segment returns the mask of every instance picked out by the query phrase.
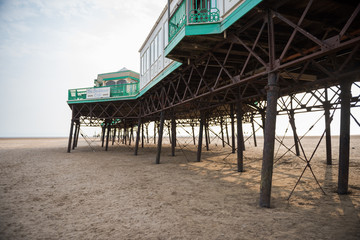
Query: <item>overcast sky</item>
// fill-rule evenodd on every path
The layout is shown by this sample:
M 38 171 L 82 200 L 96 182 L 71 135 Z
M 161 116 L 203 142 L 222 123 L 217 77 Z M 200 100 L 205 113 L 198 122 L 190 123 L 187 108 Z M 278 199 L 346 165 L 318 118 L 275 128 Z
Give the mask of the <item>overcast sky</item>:
M 74 88 L 91 87 L 98 73 L 103 73 L 117 71 L 124 67 L 139 72 L 139 49 L 166 4 L 168 0 L 133 0 L 129 1 L 121 0 L 0 0 L 0 102 L 0 137 L 48 137 L 67 136 L 69 131 L 71 112 L 66 102 L 68 89 Z M 323 112 L 312 115 L 296 115 L 298 127 L 302 126 L 305 132 Z M 339 134 L 339 115 L 338 112 L 332 125 L 332 134 Z M 283 133 L 289 124 L 286 116 L 282 123 L 278 124 L 277 129 L 279 134 Z M 309 134 L 313 135 L 322 135 L 324 121 L 321 121 L 320 127 Z M 360 128 L 351 120 L 352 134 L 360 134 Z M 360 118 L 360 110 L 353 110 L 354 115 Z
M 168 0 L 133 0 L 129 1 L 121 0 L 0 0 L 0 98 L 1 102 L 0 109 L 1 118 L 0 131 L 0 137 L 39 136 L 67 136 L 70 123 L 70 111 L 67 105 L 67 90 L 71 88 L 89 87 L 93 85 L 93 81 L 99 73 L 117 71 L 124 67 L 139 72 L 139 49 L 166 4 Z

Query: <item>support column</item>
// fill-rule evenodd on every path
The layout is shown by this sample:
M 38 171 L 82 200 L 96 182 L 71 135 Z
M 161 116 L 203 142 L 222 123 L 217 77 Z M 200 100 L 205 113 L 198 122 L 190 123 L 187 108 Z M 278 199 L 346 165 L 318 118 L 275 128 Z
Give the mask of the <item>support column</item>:
M 110 120 L 107 126 L 107 130 L 106 143 L 105 151 L 108 151 L 108 147 L 110 134 L 111 125 L 111 121 Z
M 104 147 L 105 135 L 106 125 L 106 121 L 102 124 L 104 124 L 102 127 L 102 140 L 101 138 L 102 143 L 102 147 Z
M 257 147 L 256 134 L 255 128 L 254 125 L 254 118 L 252 114 L 251 117 L 251 121 L 253 136 L 254 142 L 254 146 Z
M 198 145 L 197 158 L 197 162 L 200 162 L 201 160 L 202 146 L 203 134 L 204 122 L 205 120 L 203 115 L 202 113 L 200 119 L 199 136 Z
M 234 108 L 233 104 L 230 104 L 230 112 L 231 122 L 231 126 L 232 142 L 232 153 L 235 153 L 235 133 L 234 118 L 234 111 L 233 107 Z
M 170 144 L 172 145 L 172 138 L 171 125 L 170 127 L 171 123 L 169 123 L 167 124 L 168 130 L 168 135 Z
M 71 122 L 70 131 L 68 143 L 68 148 L 67 152 L 70 153 L 71 149 L 72 140 L 73 130 L 74 125 L 74 121 L 72 118 Z
M 267 106 L 265 126 L 266 126 L 264 140 L 263 154 L 263 158 L 261 176 L 260 199 L 260 207 L 270 207 L 270 206 L 272 179 L 273 165 L 274 153 L 275 131 L 276 126 L 277 104 L 277 100 L 278 96 L 279 88 L 276 83 L 277 78 L 277 74 L 272 72 L 268 74 Z
M 222 140 L 221 138 L 222 142 L 222 146 L 225 147 L 224 133 L 223 130 L 223 118 L 221 115 L 220 119 L 220 123 L 221 133 Z
M 116 136 L 116 128 L 113 128 L 113 134 L 112 145 L 114 145 Z
M 72 150 L 74 150 L 76 146 L 76 143 L 78 135 L 78 129 L 80 126 L 80 125 L 79 121 L 76 121 L 75 124 L 75 128 L 74 132 L 73 143 Z
M 157 154 L 156 159 L 156 164 L 159 164 L 160 162 L 160 158 L 162 145 L 162 141 L 164 125 L 164 111 L 162 111 L 160 117 L 160 126 L 158 140 Z
M 328 92 L 326 87 L 325 92 L 325 102 L 323 103 L 324 107 L 325 123 L 326 141 L 326 157 L 327 165 L 332 165 L 332 161 L 331 140 L 331 127 L 330 108 L 330 103 L 328 100 Z
M 239 100 L 237 103 L 236 111 L 237 121 L 237 147 L 238 145 L 237 152 L 237 158 L 238 172 L 243 172 L 243 151 L 244 149 L 243 145 L 244 141 L 243 137 L 242 120 L 243 111 L 242 110 L 242 104 Z
M 229 138 L 228 125 L 228 121 L 226 117 L 225 123 L 225 127 L 227 140 L 227 144 L 230 144 Z
M 154 123 L 154 144 L 156 144 L 156 136 L 157 128 L 157 124 L 155 120 Z
M 144 148 L 144 124 L 145 123 L 141 124 L 141 130 L 142 144 L 142 148 Z
M 171 143 L 172 149 L 172 156 L 175 156 L 176 139 L 176 122 L 175 115 L 173 115 L 171 122 L 171 135 L 172 139 Z
M 124 120 L 124 133 L 123 134 L 124 144 L 127 145 L 127 135 L 128 135 L 127 131 L 127 127 L 126 120 Z
M 341 93 L 340 94 L 341 103 L 340 134 L 339 164 L 338 185 L 338 194 L 347 194 L 348 192 L 349 169 L 350 137 L 350 109 L 351 105 L 350 101 L 351 97 L 351 81 L 345 81 L 340 84 Z
M 205 134 L 206 148 L 207 151 L 209 151 L 209 144 L 208 137 L 209 139 L 208 132 L 208 122 L 206 117 L 204 120 Z
M 80 132 L 80 128 L 81 126 L 79 121 L 78 131 L 77 132 L 77 136 L 75 146 L 76 148 L 78 144 L 78 142 Z
M 138 155 L 138 150 L 140 138 L 140 129 L 142 125 L 141 122 L 141 118 L 139 118 L 138 121 L 137 135 L 136 135 L 135 150 L 134 155 Z
M 192 130 L 193 144 L 196 145 L 195 134 L 194 128 L 194 124 L 191 124 Z
M 120 126 L 118 129 L 118 144 L 120 142 L 121 130 Z
M 131 126 L 129 136 L 129 144 L 130 146 L 132 141 L 133 135 L 133 124 L 131 124 Z
M 266 122 L 265 114 L 266 114 L 265 110 L 263 109 L 259 110 L 259 111 L 261 115 L 262 123 L 263 133 L 264 138 L 265 136 Z
M 292 128 L 294 141 L 295 148 L 296 152 L 296 156 L 300 156 L 300 152 L 298 140 L 296 128 L 294 116 L 294 111 L 292 108 L 289 112 L 289 118 L 290 124 Z

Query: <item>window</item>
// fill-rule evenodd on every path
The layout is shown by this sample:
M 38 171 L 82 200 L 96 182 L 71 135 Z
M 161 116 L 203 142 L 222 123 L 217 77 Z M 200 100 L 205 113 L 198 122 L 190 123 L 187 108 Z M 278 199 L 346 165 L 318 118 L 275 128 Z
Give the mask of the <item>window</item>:
M 147 71 L 150 67 L 150 48 L 148 48 L 146 52 L 147 57 L 146 58 L 146 69 Z
M 155 59 L 155 53 L 154 49 L 155 51 L 154 41 L 152 41 L 151 46 L 151 65 L 154 63 Z
M 164 32 L 164 45 L 165 45 L 164 47 L 168 45 L 168 39 L 169 41 L 168 32 L 168 22 L 165 22 L 164 25 L 163 30 L 164 28 L 163 34 Z
M 158 52 L 158 56 L 159 58 L 162 54 L 163 49 L 162 40 L 162 31 L 161 28 L 158 34 L 158 47 L 159 45 L 158 49 L 159 53 Z
M 156 35 L 154 42 L 154 57 L 156 61 L 158 57 L 158 35 Z

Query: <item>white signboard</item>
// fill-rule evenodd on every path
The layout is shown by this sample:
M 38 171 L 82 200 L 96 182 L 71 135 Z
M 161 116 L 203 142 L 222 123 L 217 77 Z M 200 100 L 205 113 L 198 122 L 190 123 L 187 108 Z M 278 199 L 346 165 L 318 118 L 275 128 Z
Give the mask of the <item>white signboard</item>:
M 110 87 L 103 87 L 101 88 L 97 88 L 87 89 L 86 96 L 87 99 L 106 98 L 110 97 Z

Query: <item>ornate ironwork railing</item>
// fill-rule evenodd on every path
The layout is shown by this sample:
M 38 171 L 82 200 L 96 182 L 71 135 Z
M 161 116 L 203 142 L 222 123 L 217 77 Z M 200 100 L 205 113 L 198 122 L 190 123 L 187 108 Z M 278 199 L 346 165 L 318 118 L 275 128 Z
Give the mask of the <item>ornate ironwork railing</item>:
M 220 12 L 218 8 L 217 7 L 217 0 L 190 0 L 190 7 L 188 16 L 189 22 L 190 23 L 207 23 L 218 22 L 220 19 Z
M 174 37 L 186 23 L 186 0 L 183 0 L 182 2 L 177 9 L 170 19 L 169 24 L 169 41 L 171 41 Z
M 111 88 L 110 89 L 109 97 L 117 97 L 130 96 L 134 96 L 138 94 L 139 90 L 139 83 L 129 83 L 127 84 L 123 84 L 113 85 L 101 87 L 85 88 L 73 89 L 69 89 L 68 92 L 68 100 L 81 100 L 92 99 L 96 99 L 95 97 L 89 98 L 88 97 L 88 90 L 95 90 L 99 89 L 99 90 L 107 88 Z
M 170 19 L 169 24 L 169 43 L 176 35 L 187 23 L 187 17 L 188 19 L 188 24 L 211 23 L 220 21 L 220 12 L 217 6 L 217 0 L 183 0 L 174 13 Z M 186 6 L 187 2 L 189 10 L 187 14 Z

